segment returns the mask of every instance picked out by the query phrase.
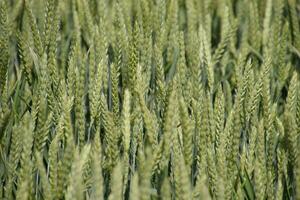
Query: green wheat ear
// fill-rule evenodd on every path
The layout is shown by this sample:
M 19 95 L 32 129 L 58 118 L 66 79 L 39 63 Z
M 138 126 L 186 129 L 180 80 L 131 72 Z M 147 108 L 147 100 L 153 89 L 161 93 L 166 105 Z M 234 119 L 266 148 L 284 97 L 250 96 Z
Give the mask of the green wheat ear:
M 108 198 L 110 200 L 115 200 L 122 199 L 122 193 L 123 195 L 122 188 L 122 167 L 121 162 L 119 162 L 114 169 L 112 174 L 111 187 L 111 192 Z
M 68 199 L 75 199 L 73 198 L 79 199 L 83 199 L 84 195 L 83 197 L 83 169 L 84 165 L 87 160 L 89 154 L 90 148 L 90 146 L 89 145 L 84 147 L 80 154 L 79 155 L 78 149 L 77 149 L 71 153 L 73 153 L 75 154 L 75 158 L 73 164 L 72 162 L 72 167 L 71 172 L 69 178 L 69 184 L 67 190 L 65 194 L 65 198 Z
M 29 19 L 29 23 L 32 35 L 33 38 L 35 51 L 39 57 L 42 57 L 43 53 L 43 46 L 40 32 L 37 24 L 36 19 L 34 15 L 32 10 L 32 6 L 30 2 L 27 0 L 25 2 L 25 8 L 27 15 Z
M 138 174 L 134 174 L 134 176 L 133 176 L 130 188 L 130 196 L 129 194 L 130 199 L 135 200 L 139 200 L 140 198 L 139 182 L 139 179 Z
M 182 127 L 183 146 L 184 148 L 183 152 L 185 161 L 187 167 L 189 167 L 192 165 L 193 159 L 193 146 L 194 126 L 194 122 L 189 116 L 188 110 L 185 102 L 184 101 L 183 97 L 181 97 L 179 107 L 180 105 L 180 110 L 179 108 L 180 114 L 180 120 Z
M 137 42 L 139 35 L 139 26 L 137 22 L 134 23 L 133 30 L 131 39 L 130 52 L 129 58 L 128 77 L 129 81 L 128 86 L 131 90 L 132 91 L 134 91 L 134 87 L 136 83 L 137 66 L 139 61 L 138 48 L 138 40 Z
M 299 50 L 300 49 L 299 34 L 299 24 L 296 22 L 298 21 L 297 14 L 296 3 L 298 3 L 294 0 L 290 0 L 288 1 L 289 3 L 289 11 L 291 15 L 291 25 L 293 28 L 292 27 L 293 42 L 294 46 Z
M 91 193 L 92 199 L 97 199 L 102 200 L 104 197 L 103 186 L 102 167 L 102 149 L 99 136 L 99 134 L 96 130 L 96 133 L 94 143 L 92 147 L 92 157 L 93 155 L 92 162 L 92 167 L 93 177 L 92 191 L 92 195 Z
M 6 5 L 5 1 L 1 1 L 0 6 L 0 52 L 1 53 L 0 60 L 0 92 L 2 95 L 4 87 L 4 86 L 6 82 L 6 78 L 8 69 L 9 51 L 9 30 L 7 5 Z
M 184 159 L 184 156 L 181 151 L 178 139 L 179 138 L 175 136 L 176 138 L 174 142 L 173 150 L 174 156 L 174 164 L 171 166 L 175 168 L 172 170 L 174 174 L 175 194 L 176 199 L 180 199 L 185 200 L 191 199 L 191 187 L 188 174 L 188 169 L 187 171 Z
M 32 167 L 33 165 L 31 157 L 32 155 L 33 135 L 33 126 L 30 115 L 28 113 L 23 119 L 22 123 L 27 129 L 23 134 L 23 146 L 21 155 L 20 162 L 21 167 L 19 176 L 20 180 L 18 181 L 18 185 L 19 189 L 16 195 L 18 199 L 22 197 L 24 194 L 25 198 L 29 198 L 31 194 L 32 190 L 32 182 L 33 180 L 31 175 L 32 173 Z

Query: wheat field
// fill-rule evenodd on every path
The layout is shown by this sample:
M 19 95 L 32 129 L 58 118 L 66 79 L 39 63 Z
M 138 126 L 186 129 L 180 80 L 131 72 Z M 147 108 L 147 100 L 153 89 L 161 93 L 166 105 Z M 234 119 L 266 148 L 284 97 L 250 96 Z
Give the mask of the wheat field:
M 300 114 L 300 0 L 0 0 L 0 199 L 35 200 L 221 200 L 280 200 L 285 199 L 300 200 L 300 160 L 299 156 Z

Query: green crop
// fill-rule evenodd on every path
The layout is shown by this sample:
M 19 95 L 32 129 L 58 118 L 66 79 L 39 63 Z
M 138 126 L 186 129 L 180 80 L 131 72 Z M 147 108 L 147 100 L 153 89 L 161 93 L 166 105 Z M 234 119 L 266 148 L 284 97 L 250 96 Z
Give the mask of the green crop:
M 0 199 L 49 200 L 59 199 L 74 200 L 194 200 L 198 199 L 229 200 L 245 199 L 250 200 L 300 199 L 300 16 L 300 0 L 0 0 Z

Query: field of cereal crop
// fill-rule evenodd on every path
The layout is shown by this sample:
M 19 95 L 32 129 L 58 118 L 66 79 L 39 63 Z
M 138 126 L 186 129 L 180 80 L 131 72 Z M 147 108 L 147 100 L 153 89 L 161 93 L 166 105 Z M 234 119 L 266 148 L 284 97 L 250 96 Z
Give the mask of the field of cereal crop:
M 11 200 L 196 200 L 300 200 L 300 34 L 300 0 L 0 0 L 0 199 Z

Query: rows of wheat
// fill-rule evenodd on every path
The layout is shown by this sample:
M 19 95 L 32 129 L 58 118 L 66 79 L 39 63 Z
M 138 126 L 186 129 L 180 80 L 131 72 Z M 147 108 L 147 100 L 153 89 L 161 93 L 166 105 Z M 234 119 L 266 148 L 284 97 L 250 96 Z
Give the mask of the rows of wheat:
M 49 200 L 55 199 L 102 200 L 140 200 L 247 199 L 251 200 L 300 199 L 300 160 L 299 156 L 300 114 L 300 1 L 296 0 L 0 0 L 0 199 Z

